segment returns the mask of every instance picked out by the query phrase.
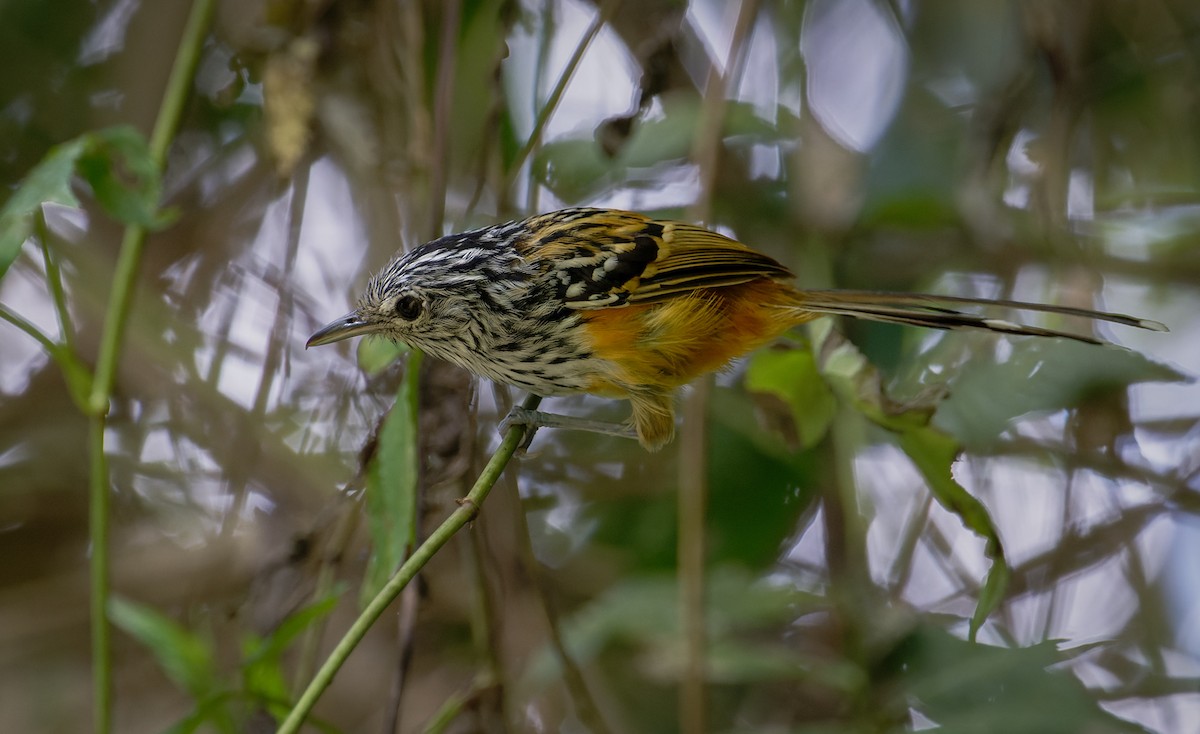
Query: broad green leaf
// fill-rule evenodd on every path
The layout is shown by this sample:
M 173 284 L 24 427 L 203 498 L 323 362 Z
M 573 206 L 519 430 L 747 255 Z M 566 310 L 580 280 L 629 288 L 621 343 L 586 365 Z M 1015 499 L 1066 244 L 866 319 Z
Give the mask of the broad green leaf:
M 609 186 L 615 181 L 616 164 L 604 155 L 600 147 L 594 140 L 573 138 L 556 140 L 542 146 L 533 160 L 532 168 L 534 176 L 564 201 L 580 201 Z
M 378 592 L 402 562 L 415 538 L 416 496 L 418 469 L 417 444 L 417 414 L 419 395 L 419 353 L 414 352 L 392 408 L 379 431 L 376 450 L 367 469 L 366 509 L 372 544 L 372 552 L 360 594 L 360 603 L 364 605 Z
M 912 706 L 939 726 L 936 731 L 948 734 L 1008 734 L 1012 732 L 1092 732 L 1099 734 L 1146 732 L 1143 728 L 1122 720 L 1105 711 L 1083 685 L 1067 671 L 1052 668 L 1066 660 L 1051 641 L 1023 648 L 1003 648 L 967 642 L 931 625 L 923 625 L 910 632 L 881 663 L 878 670 L 884 681 L 893 676 L 896 684 L 883 686 L 896 692 L 899 705 Z
M 379 336 L 368 336 L 359 340 L 357 348 L 357 357 L 360 368 L 369 375 L 375 375 L 388 367 L 401 356 L 411 351 L 406 345 Z
M 1156 381 L 1178 382 L 1189 379 L 1177 371 L 1130 350 L 1061 340 L 1038 339 L 1017 341 L 1011 358 L 1003 362 L 980 360 L 967 363 L 955 381 L 952 394 L 939 405 L 934 420 L 935 425 L 959 439 L 965 447 L 980 451 L 992 449 L 1014 419 L 1031 412 L 1060 410 L 1077 404 L 1089 395 L 1123 389 L 1132 384 Z
M 776 430 L 759 425 L 751 399 L 744 392 L 718 388 L 712 392 L 709 406 L 708 477 L 709 482 L 708 552 L 712 564 L 738 564 L 752 569 L 769 568 L 777 562 L 781 549 L 799 530 L 801 518 L 812 509 L 819 483 L 813 452 L 796 452 Z M 659 536 L 668 536 L 673 542 L 674 536 L 660 531 Z
M 941 391 L 919 395 L 908 401 L 900 402 L 893 400 L 884 390 L 880 373 L 851 342 L 833 331 L 831 321 L 827 319 L 812 324 L 814 351 L 818 356 L 819 369 L 834 392 L 870 420 L 889 430 L 898 432 L 926 426 L 934 412 Z
M 216 691 L 218 679 L 211 644 L 151 607 L 114 596 L 110 602 L 109 615 L 112 622 L 147 647 L 170 678 L 184 690 L 198 699 Z
M 539 151 L 533 162 L 534 175 L 564 201 L 580 201 L 618 182 L 626 186 L 657 185 L 662 167 L 685 164 L 691 154 L 701 111 L 700 101 L 693 97 L 674 96 L 664 100 L 663 116 L 649 119 L 639 119 L 627 143 L 615 157 L 607 156 L 591 134 L 566 137 L 547 142 Z M 727 106 L 723 134 L 742 145 L 779 140 L 782 136 L 775 125 L 759 116 L 752 105 L 734 102 Z M 776 112 L 780 120 L 794 117 L 786 108 L 780 107 Z
M 790 409 L 801 448 L 808 448 L 821 441 L 829 427 L 837 410 L 836 399 L 820 374 L 811 350 L 805 349 L 763 350 L 750 360 L 745 377 L 746 388 L 752 391 L 768 393 L 783 401 Z
M 663 100 L 663 116 L 639 122 L 620 160 L 624 167 L 646 168 L 670 161 L 685 159 L 691 154 L 702 109 L 701 101 L 697 97 L 677 95 Z M 744 138 L 749 142 L 772 142 L 783 137 L 776 126 L 758 115 L 753 105 L 742 102 L 732 102 L 726 106 L 723 133 L 726 138 Z M 780 120 L 794 117 L 786 108 L 781 107 L 775 110 Z
M 76 173 L 87 182 L 101 207 L 118 221 L 154 228 L 166 225 L 172 217 L 160 211 L 161 179 L 158 168 L 143 137 L 131 126 L 117 126 L 88 133 L 54 147 L 30 172 L 0 211 L 0 278 L 5 273 L 32 232 L 34 219 L 44 203 L 54 203 L 77 208 L 81 204 L 72 189 L 72 182 Z
M 119 221 L 152 229 L 164 226 L 174 218 L 174 214 L 160 211 L 161 181 L 158 166 L 151 153 L 144 137 L 134 128 L 127 126 L 118 126 L 97 131 L 86 136 L 86 145 L 77 163 L 77 171 L 89 184 L 96 199 L 109 215 Z
M 30 172 L 0 211 L 0 278 L 19 254 L 24 241 L 32 234 L 34 219 L 44 203 L 53 203 L 74 207 L 80 204 L 71 187 L 76 161 L 86 145 L 86 138 L 76 138 L 53 148 Z
M 676 655 L 683 648 L 678 619 L 679 610 L 678 579 L 665 576 L 632 577 L 613 586 L 564 622 L 564 642 L 578 663 L 587 664 L 612 646 L 631 645 L 651 656 Z M 710 649 L 724 649 L 749 639 L 759 630 L 789 623 L 806 610 L 819 607 L 824 602 L 789 585 L 768 583 L 731 565 L 713 569 L 707 584 L 708 613 L 706 617 Z M 846 670 L 821 670 L 795 657 L 791 671 L 840 687 L 846 683 Z M 547 652 L 534 663 L 529 674 L 532 681 L 542 685 L 556 679 L 555 664 Z M 766 666 L 777 670 L 781 660 L 777 658 L 768 665 L 750 671 L 750 665 L 741 668 L 747 678 L 762 673 Z M 667 676 L 677 675 L 681 667 L 666 660 L 657 670 Z M 731 677 L 739 666 L 729 660 Z

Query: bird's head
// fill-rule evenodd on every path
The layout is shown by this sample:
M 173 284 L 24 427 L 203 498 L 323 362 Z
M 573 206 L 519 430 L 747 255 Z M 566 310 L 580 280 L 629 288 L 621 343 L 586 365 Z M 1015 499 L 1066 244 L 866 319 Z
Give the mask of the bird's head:
M 495 292 L 504 280 L 495 275 L 496 250 L 459 235 L 445 238 L 423 245 L 395 259 L 370 279 L 354 310 L 317 330 L 307 341 L 306 347 L 323 345 L 361 335 L 378 334 L 427 351 L 440 352 L 463 340 L 466 325 L 487 319 L 489 305 L 496 302 Z

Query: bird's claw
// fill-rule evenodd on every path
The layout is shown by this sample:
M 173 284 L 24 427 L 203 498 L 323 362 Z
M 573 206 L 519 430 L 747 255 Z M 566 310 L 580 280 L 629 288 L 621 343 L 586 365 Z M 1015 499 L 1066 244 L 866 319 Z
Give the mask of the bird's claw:
M 499 433 L 504 436 L 510 428 L 517 426 L 524 426 L 524 435 L 516 451 L 522 453 L 528 449 L 532 442 L 534 436 L 542 424 L 538 419 L 538 413 L 518 406 L 512 408 L 509 412 L 500 422 L 498 426 Z

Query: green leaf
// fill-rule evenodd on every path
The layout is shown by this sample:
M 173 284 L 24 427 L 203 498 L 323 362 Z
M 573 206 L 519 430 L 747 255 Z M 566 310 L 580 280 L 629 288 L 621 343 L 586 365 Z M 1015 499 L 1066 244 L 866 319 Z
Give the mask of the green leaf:
M 196 698 L 202 698 L 216 691 L 218 678 L 210 643 L 149 606 L 140 604 L 114 596 L 109 604 L 109 616 L 113 623 L 147 647 L 171 680 Z
M 290 694 L 283 659 L 284 652 L 297 637 L 332 612 L 343 589 L 339 588 L 317 601 L 288 616 L 273 632 L 264 638 L 249 634 L 242 644 L 243 654 L 242 673 L 244 691 L 261 705 L 267 708 L 279 721 L 286 716 Z
M 77 208 L 81 204 L 72 189 L 73 178 L 77 174 L 87 181 L 100 206 L 118 221 L 154 228 L 165 226 L 172 217 L 158 210 L 161 194 L 161 179 L 157 164 L 141 134 L 130 126 L 118 126 L 88 133 L 54 147 L 29 173 L 0 211 L 0 278 L 4 275 L 19 253 L 24 242 L 32 233 L 34 219 L 44 203 L 54 203 Z
M 77 163 L 77 171 L 89 184 L 98 202 L 110 216 L 126 224 L 135 224 L 151 229 L 160 228 L 170 223 L 174 214 L 160 211 L 161 181 L 158 164 L 154 159 L 144 137 L 135 129 L 129 126 L 116 126 L 85 135 L 86 145 Z
M 663 99 L 663 116 L 649 119 L 639 119 L 627 143 L 616 157 L 607 156 L 592 135 L 576 135 L 547 142 L 538 152 L 533 161 L 534 175 L 563 201 L 581 201 L 618 182 L 627 186 L 660 185 L 662 168 L 685 164 L 691 154 L 701 110 L 700 100 L 695 97 L 675 95 Z M 759 116 L 753 105 L 733 101 L 727 108 L 723 132 L 726 138 L 735 138 L 743 145 L 780 140 L 782 136 L 775 125 Z M 780 120 L 795 118 L 786 108 L 780 107 L 775 111 Z
M 898 434 L 899 444 L 926 480 L 936 500 L 945 508 L 960 518 L 964 525 L 986 541 L 984 554 L 992 562 L 969 625 L 969 639 L 974 640 L 982 624 L 1003 598 L 1011 576 L 1011 572 L 996 527 L 985 506 L 954 480 L 951 468 L 962 448 L 954 438 L 930 427 L 909 429 Z
M 280 656 L 296 638 L 333 611 L 344 588 L 339 586 L 323 598 L 306 606 L 291 614 L 274 630 L 264 638 L 256 638 L 253 646 L 247 647 L 244 659 L 246 664 L 255 664 L 259 659 Z
M 406 345 L 379 336 L 368 336 L 359 340 L 357 351 L 357 357 L 360 368 L 369 375 L 375 375 L 385 369 L 403 355 L 411 351 Z
M 210 725 L 218 731 L 228 734 L 244 731 L 244 727 L 238 726 L 230 710 L 234 700 L 234 694 L 228 691 L 222 691 L 197 700 L 194 710 L 167 729 L 165 734 L 189 734 L 203 730 L 206 724 Z
M 564 623 L 564 642 L 578 663 L 588 664 L 610 647 L 632 645 L 654 657 L 669 656 L 654 666 L 666 677 L 678 676 L 682 668 L 680 655 L 683 643 L 678 622 L 679 589 L 676 577 L 664 576 L 631 577 L 610 588 L 581 609 Z M 824 602 L 789 585 L 768 583 L 732 565 L 715 568 L 709 576 L 706 590 L 709 651 L 720 650 L 724 656 L 733 644 L 743 644 L 759 631 L 790 623 L 806 610 L 818 608 Z M 791 658 L 790 671 L 840 687 L 847 681 L 846 671 L 815 669 L 798 656 Z M 778 657 L 757 667 L 728 656 L 723 662 L 730 677 L 752 678 L 761 675 L 765 669 L 779 670 L 784 658 Z M 536 661 L 529 673 L 531 680 L 543 684 L 555 679 L 554 660 L 547 652 Z
M 889 430 L 897 432 L 926 426 L 935 410 L 940 391 L 919 395 L 906 402 L 894 401 L 884 390 L 880 373 L 853 344 L 833 330 L 831 320 L 823 320 L 812 324 L 813 350 L 817 355 L 819 369 L 834 393 L 853 406 L 868 419 Z
M 244 664 L 242 670 L 244 692 L 258 704 L 266 708 L 278 722 L 287 717 L 288 707 L 285 702 L 290 700 L 289 688 L 281 658 L 275 655 L 267 656 L 253 654 L 261 641 L 251 638 L 243 642 L 243 653 L 254 658 L 252 663 Z
M 402 562 L 415 538 L 416 496 L 418 470 L 417 445 L 417 414 L 419 395 L 420 352 L 414 352 L 410 359 L 405 377 L 399 388 L 394 405 L 380 428 L 376 450 L 367 469 L 366 512 L 373 546 L 360 596 L 360 604 L 364 605 L 374 597 Z
M 700 117 L 703 111 L 700 98 L 692 96 L 674 95 L 663 99 L 663 116 L 639 122 L 620 160 L 624 166 L 632 168 L 649 168 L 666 162 L 686 160 L 691 154 Z M 730 102 L 726 109 L 722 133 L 725 137 L 744 138 L 746 142 L 766 143 L 779 140 L 783 137 L 775 125 L 759 116 L 753 105 L 743 102 Z M 775 110 L 780 120 L 794 119 L 794 115 L 783 106 Z
M 822 440 L 836 414 L 837 406 L 836 398 L 821 376 L 811 350 L 804 349 L 765 350 L 758 353 L 750 360 L 745 377 L 745 384 L 748 390 L 773 395 L 785 403 L 790 409 L 801 448 L 809 448 Z
M 811 514 L 820 484 L 813 452 L 798 452 L 791 448 L 779 433 L 758 425 L 750 397 L 741 391 L 718 388 L 713 390 L 709 404 L 710 432 L 707 455 L 709 488 L 707 530 L 710 561 L 715 564 L 738 564 L 752 569 L 772 567 L 777 561 L 782 547 L 799 532 L 798 525 L 806 512 Z M 673 540 L 674 523 L 669 534 L 661 530 L 656 534 Z
M 71 187 L 76 161 L 86 145 L 86 138 L 76 138 L 53 148 L 29 173 L 25 179 L 0 210 L 0 278 L 19 254 L 24 241 L 33 233 L 34 217 L 45 203 L 55 203 L 76 208 L 80 204 Z
M 951 734 L 1008 734 L 1012 732 L 1092 732 L 1099 734 L 1146 732 L 1142 728 L 1109 714 L 1076 678 L 1066 671 L 1051 669 L 1065 660 L 1051 641 L 1023 648 L 1002 648 L 964 641 L 931 625 L 922 625 L 905 636 L 881 663 L 882 672 L 894 676 L 899 686 L 881 685 L 882 690 L 896 690 L 897 706 L 914 707 L 938 725 L 936 731 Z
M 613 160 L 605 157 L 599 145 L 592 139 L 559 139 L 542 146 L 532 161 L 533 175 L 564 201 L 579 201 L 589 197 L 609 186 L 616 180 L 616 166 Z
M 1012 358 L 1002 362 L 975 360 L 967 363 L 955 381 L 953 393 L 937 409 L 933 424 L 958 438 L 964 446 L 977 451 L 986 451 L 994 447 L 1013 419 L 1032 412 L 1059 410 L 1076 405 L 1089 395 L 1124 389 L 1132 384 L 1156 381 L 1176 382 L 1190 379 L 1177 371 L 1130 350 L 1112 347 L 1102 347 L 1064 340 L 1039 339 L 1014 342 Z

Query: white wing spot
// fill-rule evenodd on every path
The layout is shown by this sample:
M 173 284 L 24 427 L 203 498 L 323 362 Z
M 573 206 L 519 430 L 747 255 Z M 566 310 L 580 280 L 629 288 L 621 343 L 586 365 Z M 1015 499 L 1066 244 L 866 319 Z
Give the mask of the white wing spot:
M 1001 331 L 1015 331 L 1020 332 L 1026 328 L 1019 324 L 1001 319 L 983 319 L 982 323 L 991 328 Z

